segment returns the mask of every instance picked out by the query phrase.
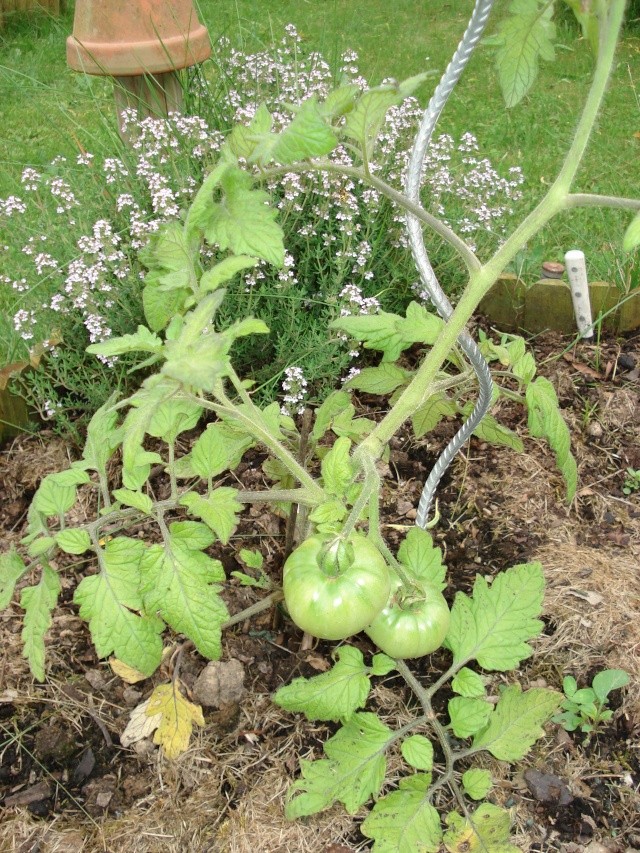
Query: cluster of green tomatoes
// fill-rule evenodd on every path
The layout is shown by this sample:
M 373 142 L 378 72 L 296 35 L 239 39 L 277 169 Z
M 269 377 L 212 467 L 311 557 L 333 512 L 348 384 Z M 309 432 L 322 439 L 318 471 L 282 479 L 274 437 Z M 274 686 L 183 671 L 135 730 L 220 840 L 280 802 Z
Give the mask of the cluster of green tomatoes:
M 283 586 L 286 606 L 293 621 L 302 629 L 312 635 L 327 640 L 340 640 L 364 631 L 383 652 L 396 659 L 415 658 L 431 653 L 442 645 L 449 627 L 450 613 L 444 597 L 436 587 L 423 583 L 407 586 L 387 563 L 375 544 L 360 533 L 354 532 L 347 539 L 314 535 L 308 538 L 291 553 L 284 565 Z

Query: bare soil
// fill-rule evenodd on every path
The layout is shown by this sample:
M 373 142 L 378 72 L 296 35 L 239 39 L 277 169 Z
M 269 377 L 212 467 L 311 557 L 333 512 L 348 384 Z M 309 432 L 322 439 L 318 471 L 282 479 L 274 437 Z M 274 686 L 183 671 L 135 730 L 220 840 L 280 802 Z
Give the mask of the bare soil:
M 589 741 L 550 723 L 546 736 L 518 768 L 486 758 L 497 782 L 489 798 L 513 811 L 515 842 L 522 851 L 621 852 L 640 848 L 640 492 L 624 494 L 625 468 L 640 469 L 639 336 L 582 345 L 559 357 L 567 341 L 547 334 L 532 342 L 541 371 L 555 382 L 580 469 L 579 493 L 570 507 L 562 501 L 562 484 L 547 446 L 529 438 L 521 456 L 474 440 L 448 473 L 438 497 L 442 519 L 434 533 L 449 566 L 449 595 L 471 586 L 477 572 L 490 575 L 517 563 L 540 559 L 548 581 L 543 634 L 535 643 L 535 655 L 514 675 L 524 687 L 545 685 L 560 689 L 564 674 L 573 674 L 584 687 L 601 668 L 623 668 L 632 676 L 629 687 L 612 695 L 613 721 Z M 269 694 L 298 675 L 313 675 L 329 666 L 332 644 L 301 649 L 301 634 L 278 612 L 265 614 L 226 633 L 223 660 L 244 677 L 244 692 L 221 679 L 216 707 L 205 707 L 205 728 L 196 730 L 188 753 L 169 763 L 148 740 L 123 749 L 119 739 L 132 711 L 171 670 L 170 658 L 155 678 L 130 686 L 114 675 L 106 662 L 97 660 L 86 629 L 71 601 L 81 564 L 63 575 L 63 596 L 49 633 L 48 680 L 36 685 L 20 655 L 20 609 L 15 602 L 0 617 L 0 850 L 27 853 L 218 851 L 225 853 L 345 853 L 370 849 L 358 826 L 362 816 L 349 817 L 338 807 L 306 821 L 289 824 L 283 817 L 283 794 L 296 776 L 299 756 L 319 756 L 330 727 L 309 723 L 272 705 Z M 42 476 L 67 466 L 74 453 L 57 438 L 45 433 L 15 440 L 0 453 L 0 525 L 3 551 L 21 539 L 30 500 Z M 392 547 L 415 517 L 415 506 L 430 465 L 456 426 L 444 423 L 435 435 L 420 443 L 403 434 L 393 442 L 383 499 L 383 521 Z M 284 531 L 282 522 L 253 508 L 245 512 L 233 546 L 260 548 L 274 577 L 280 570 Z M 400 725 L 411 716 L 403 683 L 392 675 L 376 688 L 370 701 L 390 725 Z M 181 680 L 192 691 L 207 662 L 187 648 L 181 658 Z M 234 613 L 256 598 L 252 591 L 230 584 L 228 604 Z M 249 488 L 259 481 L 258 455 L 242 464 L 239 479 Z M 504 403 L 498 417 L 516 430 L 524 426 L 522 410 Z M 446 658 L 437 654 L 418 662 L 417 673 L 428 680 Z M 229 572 L 238 567 L 229 548 L 214 551 Z M 532 770 L 555 777 L 544 787 Z M 357 639 L 370 652 L 366 639 Z

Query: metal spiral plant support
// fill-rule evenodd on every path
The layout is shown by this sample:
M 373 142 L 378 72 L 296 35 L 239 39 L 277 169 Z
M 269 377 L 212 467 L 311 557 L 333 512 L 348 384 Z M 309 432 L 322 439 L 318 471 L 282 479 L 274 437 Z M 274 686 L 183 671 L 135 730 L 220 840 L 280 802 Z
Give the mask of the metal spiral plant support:
M 437 121 L 450 95 L 481 37 L 495 0 L 477 0 L 467 28 L 426 109 L 414 143 L 405 181 L 405 192 L 411 201 L 418 202 L 425 156 Z M 424 486 L 418 506 L 416 525 L 425 529 L 436 489 L 442 477 L 461 447 L 465 444 L 490 408 L 493 388 L 493 383 L 488 365 L 475 342 L 467 332 L 462 332 L 458 339 L 458 343 L 470 362 L 479 382 L 479 397 L 471 414 L 438 458 Z M 407 228 L 412 254 L 422 282 L 441 317 L 447 321 L 453 312 L 452 305 L 440 286 L 430 262 L 425 246 L 421 222 L 414 216 L 407 214 Z

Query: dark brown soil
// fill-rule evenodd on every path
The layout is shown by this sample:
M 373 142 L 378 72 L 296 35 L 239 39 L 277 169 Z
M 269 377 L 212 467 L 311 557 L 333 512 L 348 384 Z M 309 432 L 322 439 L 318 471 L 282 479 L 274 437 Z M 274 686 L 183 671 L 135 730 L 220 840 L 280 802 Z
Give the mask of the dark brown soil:
M 547 574 L 546 629 L 533 658 L 515 675 L 524 686 L 545 685 L 560 688 L 564 674 L 574 674 L 583 686 L 603 667 L 625 668 L 632 676 L 632 686 L 612 695 L 613 721 L 589 741 L 551 724 L 546 738 L 519 768 L 489 763 L 497 780 L 492 800 L 513 809 L 519 849 L 535 851 L 623 851 L 640 848 L 640 683 L 640 493 L 624 493 L 625 469 L 640 468 L 639 338 L 603 341 L 599 347 L 583 345 L 558 358 L 567 342 L 544 335 L 533 342 L 541 372 L 553 379 L 571 432 L 581 478 L 578 495 L 570 508 L 562 502 L 562 484 L 549 451 L 542 443 L 528 439 L 522 456 L 474 440 L 446 476 L 439 493 L 441 520 L 433 535 L 447 557 L 449 594 L 470 588 L 478 571 L 488 576 L 516 563 L 540 558 Z M 336 810 L 301 827 L 284 822 L 281 796 L 296 772 L 298 755 L 319 754 L 330 727 L 305 723 L 273 707 L 268 694 L 298 675 L 313 675 L 327 667 L 333 646 L 325 643 L 303 650 L 299 631 L 277 610 L 265 613 L 225 634 L 223 661 L 238 661 L 244 669 L 244 699 L 205 709 L 205 728 L 195 733 L 193 748 L 174 763 L 163 761 L 147 740 L 125 750 L 118 740 L 133 710 L 174 665 L 169 658 L 155 678 L 131 686 L 114 675 L 106 662 L 97 660 L 86 629 L 71 601 L 81 565 L 67 573 L 62 598 L 49 633 L 48 681 L 34 685 L 19 652 L 20 610 L 16 603 L 0 615 L 3 651 L 0 666 L 0 850 L 25 851 L 260 851 L 278 853 L 313 850 L 335 853 L 369 849 L 355 820 Z M 12 441 L 0 454 L 0 526 L 4 550 L 20 541 L 30 500 L 42 475 L 66 467 L 72 454 L 60 440 L 45 433 Z M 456 428 L 447 422 L 425 441 L 416 442 L 405 432 L 394 440 L 383 494 L 383 521 L 392 548 L 403 534 L 397 529 L 412 523 L 424 479 L 439 450 Z M 244 513 L 232 545 L 260 549 L 268 571 L 277 577 L 282 561 L 284 521 L 252 508 Z M 409 700 L 399 679 L 391 678 L 376 690 L 371 701 L 390 719 L 401 722 Z M 206 662 L 187 646 L 181 657 L 180 681 L 191 691 Z M 258 599 L 254 592 L 231 582 L 226 600 L 232 613 Z M 260 456 L 248 457 L 237 474 L 247 489 L 259 482 Z M 522 409 L 504 403 L 497 417 L 516 431 L 524 426 Z M 440 667 L 438 654 L 419 662 L 415 672 L 426 676 Z M 215 547 L 228 572 L 239 569 L 231 548 Z M 526 768 L 551 775 L 546 788 L 532 786 Z M 366 638 L 357 641 L 370 652 Z

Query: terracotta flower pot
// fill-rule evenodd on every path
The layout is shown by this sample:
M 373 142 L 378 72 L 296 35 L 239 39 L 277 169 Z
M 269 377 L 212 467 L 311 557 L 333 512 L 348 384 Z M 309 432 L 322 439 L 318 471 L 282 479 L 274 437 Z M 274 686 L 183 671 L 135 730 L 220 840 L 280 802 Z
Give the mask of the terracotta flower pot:
M 90 74 L 119 77 L 157 74 L 184 68 L 202 61 L 210 55 L 211 49 L 207 29 L 199 22 L 191 0 L 76 0 L 73 34 L 67 41 L 67 62 L 72 69 Z

